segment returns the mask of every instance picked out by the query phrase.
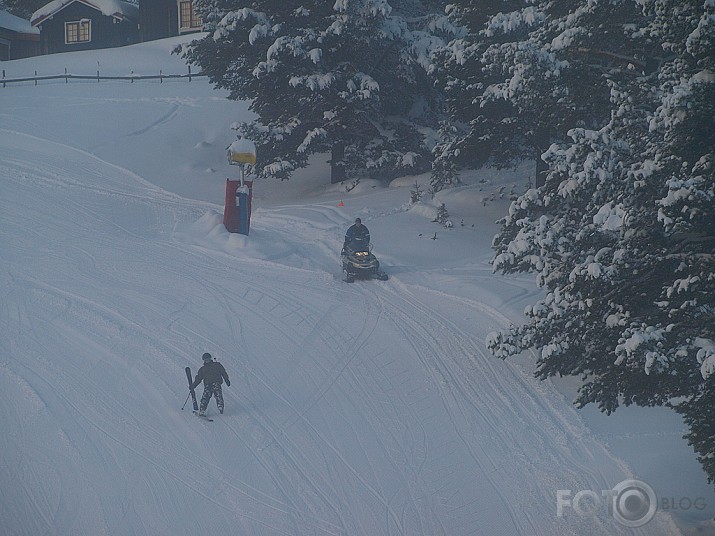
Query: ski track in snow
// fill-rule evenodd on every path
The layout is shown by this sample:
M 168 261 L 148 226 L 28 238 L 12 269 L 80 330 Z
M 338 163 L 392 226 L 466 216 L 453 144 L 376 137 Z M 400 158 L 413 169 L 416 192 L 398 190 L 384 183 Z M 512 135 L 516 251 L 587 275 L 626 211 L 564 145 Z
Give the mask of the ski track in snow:
M 483 351 L 487 325 L 458 323 L 439 311 L 457 304 L 489 325 L 507 325 L 507 315 L 477 296 L 458 297 L 420 286 L 418 273 L 394 274 L 389 281 L 343 284 L 336 276 L 345 218 L 332 206 L 288 206 L 256 211 L 255 233 L 286 245 L 281 255 L 260 259 L 202 240 L 191 227 L 212 205 L 181 198 L 153 186 L 136 175 L 91 154 L 61 144 L 4 130 L 0 148 L 2 250 L 0 338 L 0 411 L 6 432 L 1 437 L 0 533 L 14 535 L 63 534 L 431 535 L 675 534 L 667 522 L 629 531 L 605 517 L 556 519 L 556 489 L 607 489 L 627 470 L 595 440 L 568 405 L 547 385 L 531 379 L 513 364 L 495 360 Z M 233 384 L 224 390 L 227 412 L 208 424 L 179 409 L 186 392 L 183 366 L 199 367 L 199 355 L 208 349 L 226 365 Z M 444 278 L 486 278 L 484 266 L 443 271 Z M 506 283 L 506 303 L 517 303 L 528 291 L 519 283 Z M 174 107 L 160 122 L 170 121 L 177 111 Z M 612 475 L 593 468 L 613 467 Z

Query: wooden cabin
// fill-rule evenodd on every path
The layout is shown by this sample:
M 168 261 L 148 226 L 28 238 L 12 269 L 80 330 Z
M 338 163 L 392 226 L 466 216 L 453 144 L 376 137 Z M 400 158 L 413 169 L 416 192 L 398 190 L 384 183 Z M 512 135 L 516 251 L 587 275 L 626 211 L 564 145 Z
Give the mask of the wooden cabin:
M 203 27 L 202 21 L 196 14 L 194 8 L 194 2 L 190 0 L 140 0 L 139 6 L 140 33 L 142 41 L 156 40 L 188 33 L 201 31 Z
M 6 11 L 0 9 L 0 61 L 4 61 L 23 58 L 37 55 L 39 51 L 40 33 L 38 29 L 33 27 L 29 21 L 13 15 Z
M 30 29 L 35 40 L 35 53 L 47 54 L 54 53 L 115 47 L 139 42 L 166 38 L 203 30 L 203 22 L 195 13 L 193 0 L 53 0 L 34 13 L 31 20 Z M 0 32 L 0 59 L 8 53 L 8 39 Z
M 31 22 L 32 26 L 40 30 L 40 52 L 44 54 L 115 47 L 131 44 L 139 41 L 139 6 L 135 3 L 122 0 L 54 0 L 33 14 Z

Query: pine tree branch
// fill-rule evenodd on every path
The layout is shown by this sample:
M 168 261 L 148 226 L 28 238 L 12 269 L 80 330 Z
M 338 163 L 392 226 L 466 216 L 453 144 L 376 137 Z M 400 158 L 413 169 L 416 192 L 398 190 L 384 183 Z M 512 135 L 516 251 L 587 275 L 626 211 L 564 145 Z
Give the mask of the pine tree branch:
M 629 64 L 640 67 L 641 69 L 645 69 L 647 65 L 647 61 L 637 60 L 632 57 L 607 51 L 597 49 L 582 47 L 578 47 L 574 51 L 585 54 L 605 57 L 620 63 Z

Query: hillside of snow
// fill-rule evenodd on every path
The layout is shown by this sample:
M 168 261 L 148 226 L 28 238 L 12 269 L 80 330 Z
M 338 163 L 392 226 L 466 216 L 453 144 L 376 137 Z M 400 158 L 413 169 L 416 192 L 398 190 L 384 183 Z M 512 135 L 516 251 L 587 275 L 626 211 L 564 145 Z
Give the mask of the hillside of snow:
M 490 332 L 521 320 L 523 308 L 539 295 L 532 278 L 492 275 L 490 243 L 512 192 L 521 192 L 529 180 L 530 164 L 511 172 L 480 170 L 463 174 L 465 183 L 417 206 L 409 203 L 411 189 L 428 179 L 422 176 L 330 186 L 327 156 L 317 158 L 288 182 L 256 181 L 250 236 L 227 233 L 221 222 L 226 178 L 238 178 L 238 169 L 227 164 L 225 149 L 234 140 L 229 124 L 251 116 L 246 103 L 229 101 L 200 77 L 191 81 L 51 82 L 12 84 L 0 89 L 0 334 L 0 419 L 0 536 L 73 535 L 434 535 L 547 536 L 715 534 L 715 495 L 682 436 L 686 429 L 678 417 L 664 409 L 624 408 L 611 417 L 571 406 L 574 380 L 537 382 L 531 375 L 531 355 L 504 362 L 489 355 L 483 341 Z M 8 79 L 33 73 L 126 74 L 184 73 L 187 66 L 169 52 L 180 38 L 117 49 L 48 56 L 2 63 Z M 648 523 L 633 529 L 615 518 L 604 502 L 573 509 L 575 494 L 585 490 L 598 497 L 629 478 L 647 483 L 659 497 L 658 510 Z M 368 227 L 388 281 L 342 282 L 339 253 L 345 231 L 358 215 Z M 223 388 L 227 411 L 220 416 L 212 400 L 207 423 L 193 416 L 183 367 L 199 368 L 203 352 L 211 352 L 227 369 L 232 386 Z M 443 202 L 455 227 L 449 230 L 431 221 Z M 570 499 L 558 516 L 558 497 Z

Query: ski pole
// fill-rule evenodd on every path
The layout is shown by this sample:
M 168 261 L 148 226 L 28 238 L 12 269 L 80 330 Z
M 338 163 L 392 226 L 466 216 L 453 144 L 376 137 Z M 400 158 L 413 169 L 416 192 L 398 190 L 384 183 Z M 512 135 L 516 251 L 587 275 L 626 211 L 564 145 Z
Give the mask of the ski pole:
M 189 395 L 188 393 L 187 398 L 184 404 L 181 409 L 184 410 L 185 405 L 186 405 L 191 394 L 189 391 Z

